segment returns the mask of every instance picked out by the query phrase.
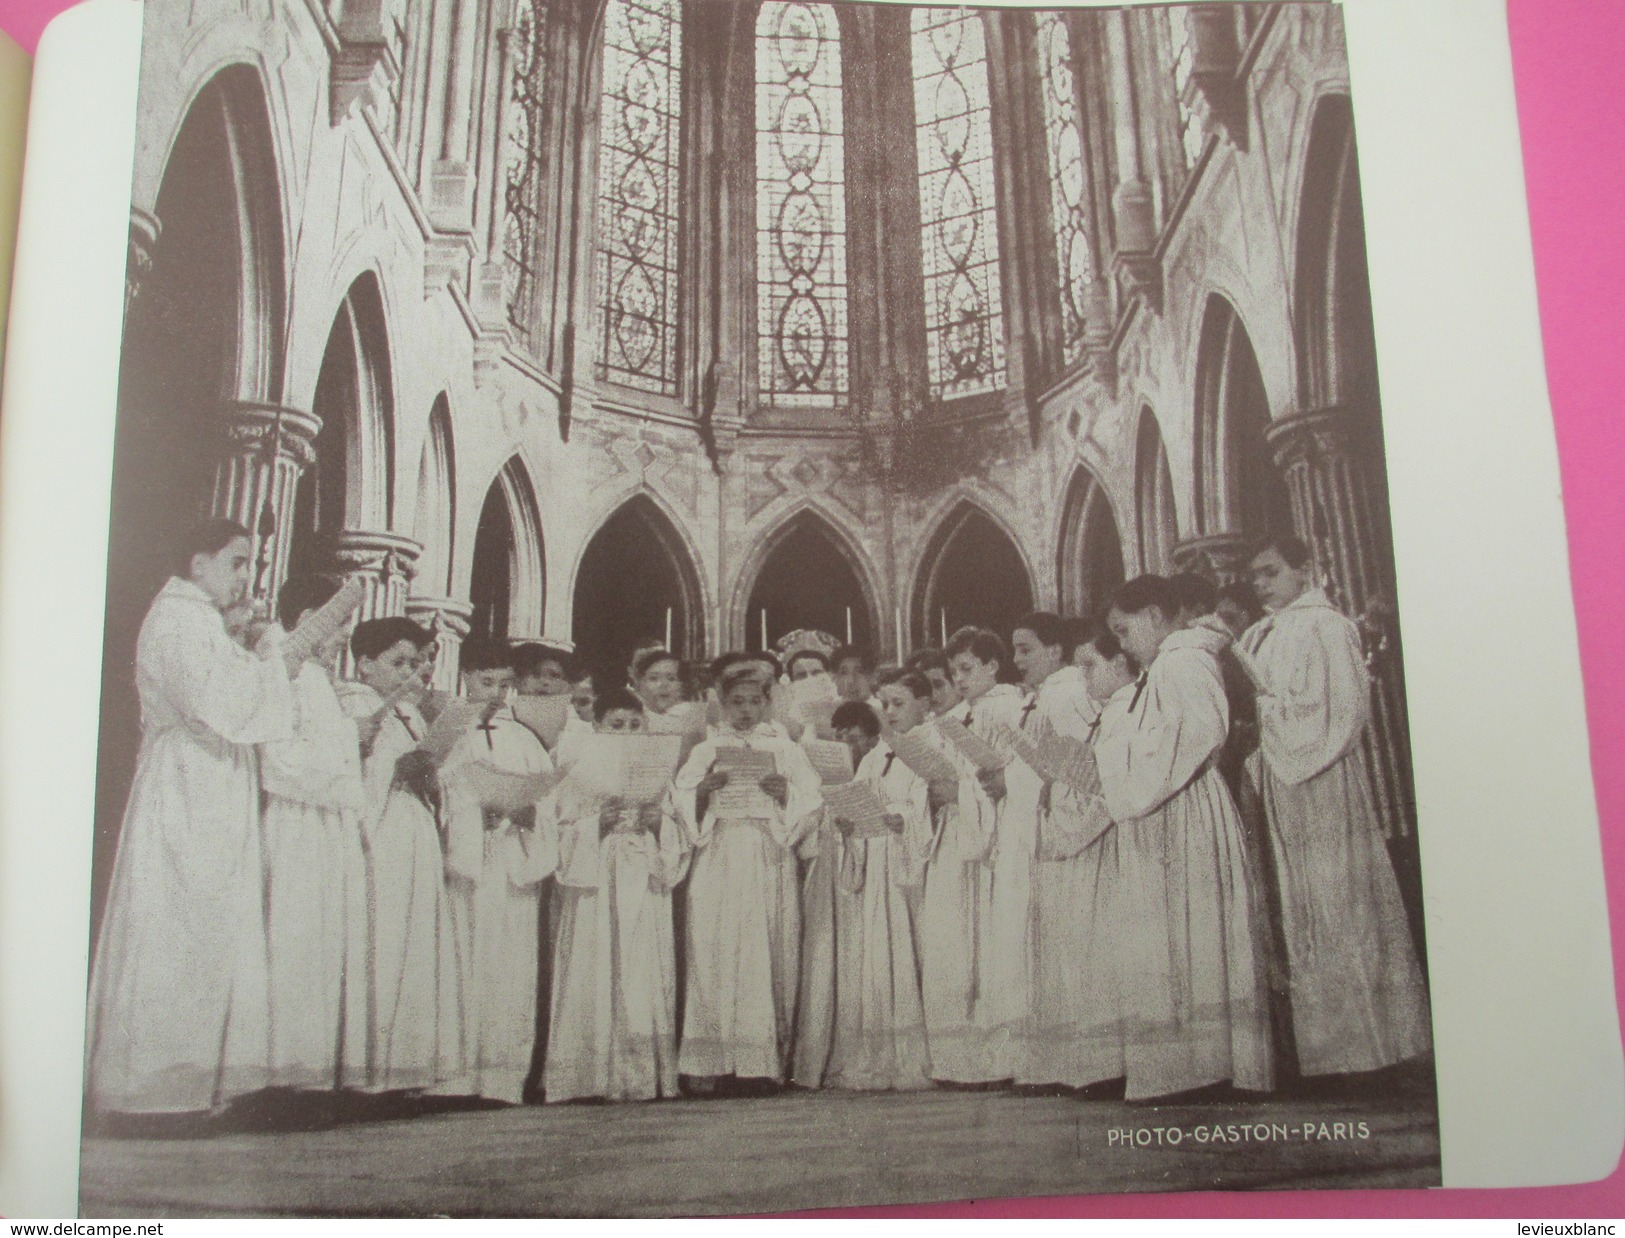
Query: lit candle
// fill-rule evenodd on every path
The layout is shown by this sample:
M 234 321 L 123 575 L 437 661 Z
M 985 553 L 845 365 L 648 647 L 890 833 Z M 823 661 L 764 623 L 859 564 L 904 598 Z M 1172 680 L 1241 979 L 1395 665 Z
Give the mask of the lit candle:
M 672 651 L 672 642 L 673 608 L 667 607 L 665 615 L 665 637 L 664 648 L 668 651 Z
M 765 606 L 761 613 L 760 620 L 761 650 L 764 652 L 768 651 L 768 638 L 767 615 Z
M 905 656 L 903 633 L 903 624 L 900 608 L 895 608 L 894 613 L 894 622 L 897 656 L 900 662 Z
M 948 632 L 946 618 L 946 611 L 943 607 L 940 612 L 940 620 L 941 640 L 943 649 L 946 650 L 948 642 Z
M 853 643 L 852 609 L 848 606 L 845 613 L 846 643 L 849 645 Z

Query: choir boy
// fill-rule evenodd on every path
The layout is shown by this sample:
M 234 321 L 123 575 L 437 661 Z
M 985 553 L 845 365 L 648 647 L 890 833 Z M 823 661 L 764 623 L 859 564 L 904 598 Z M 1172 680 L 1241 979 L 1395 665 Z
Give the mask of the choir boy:
M 671 892 L 687 871 L 687 845 L 679 822 L 667 811 L 668 797 L 642 803 L 571 776 L 542 804 L 543 826 L 556 836 L 559 862 L 553 900 L 554 962 L 544 1077 L 545 1099 L 550 1103 L 581 1098 L 640 1101 L 677 1094 L 676 981 Z M 597 698 L 595 731 L 602 735 L 636 735 L 645 733 L 644 705 L 629 689 L 610 688 Z

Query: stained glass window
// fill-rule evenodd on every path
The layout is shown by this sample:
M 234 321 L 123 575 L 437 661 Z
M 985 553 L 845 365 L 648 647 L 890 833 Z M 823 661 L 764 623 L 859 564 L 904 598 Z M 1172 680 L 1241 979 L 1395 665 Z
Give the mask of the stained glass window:
M 1043 78 L 1044 109 L 1065 359 L 1070 362 L 1082 352 L 1087 297 L 1093 278 L 1093 261 L 1087 222 L 1087 177 L 1072 66 L 1070 36 L 1063 15 L 1054 11 L 1036 14 L 1039 52 Z
M 1199 118 L 1188 101 L 1193 65 L 1192 31 L 1186 8 L 1175 6 L 1167 9 L 1173 57 L 1173 71 L 1179 110 L 1181 134 L 1188 161 L 1193 167 L 1201 154 L 1206 139 Z
M 678 280 L 678 239 L 680 52 L 679 0 L 610 0 L 606 11 L 600 129 L 597 289 L 600 372 L 608 379 L 650 391 L 673 393 L 676 386 L 676 323 Z
M 756 26 L 757 293 L 759 385 L 763 401 L 781 405 L 830 405 L 844 399 L 847 389 L 847 326 L 843 123 L 839 32 L 834 12 L 828 5 L 789 1 L 763 4 Z
M 917 8 L 912 12 L 914 85 L 926 296 L 929 376 L 934 397 L 945 399 L 1001 388 L 1006 380 L 986 51 L 981 15 L 961 9 Z
M 511 59 L 511 85 L 504 137 L 504 214 L 503 255 L 509 275 L 507 306 L 508 321 L 523 334 L 528 334 L 531 318 L 531 299 L 536 276 L 535 236 L 538 220 L 537 202 L 540 189 L 543 40 L 544 26 L 533 0 L 517 0 L 508 46 Z

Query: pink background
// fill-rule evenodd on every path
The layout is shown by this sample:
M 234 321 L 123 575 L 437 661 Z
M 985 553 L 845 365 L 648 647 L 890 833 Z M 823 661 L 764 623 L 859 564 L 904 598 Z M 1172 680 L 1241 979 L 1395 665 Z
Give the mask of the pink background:
M 1606 754 L 1625 754 L 1625 556 L 1618 551 L 1625 529 L 1625 400 L 1625 235 L 1618 204 L 1625 200 L 1625 122 L 1620 121 L 1616 56 L 1625 43 L 1625 5 L 1613 0 L 1507 0 L 1522 130 L 1545 347 L 1567 507 L 1572 569 L 1616 948 L 1616 980 L 1625 994 L 1620 962 L 1625 959 L 1625 755 L 1610 761 Z M 1508 1191 L 1389 1191 L 1074 1197 L 917 1207 L 847 1210 L 849 1216 L 1000 1217 L 1394 1216 L 1595 1218 L 1625 1216 L 1625 1174 L 1618 1170 L 1600 1183 L 1568 1188 Z M 0 27 L 32 51 L 45 22 L 68 5 L 64 0 L 0 0 Z

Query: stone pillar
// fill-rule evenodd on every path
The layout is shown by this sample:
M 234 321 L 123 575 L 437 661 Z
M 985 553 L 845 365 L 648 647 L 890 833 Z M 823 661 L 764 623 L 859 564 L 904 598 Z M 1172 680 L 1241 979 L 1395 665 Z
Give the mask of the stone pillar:
M 132 208 L 125 287 L 125 312 L 128 317 L 132 304 L 139 295 L 141 286 L 151 271 L 155 252 L 161 232 L 161 223 L 156 215 L 137 207 Z
M 1177 545 L 1171 553 L 1176 569 L 1181 572 L 1192 572 L 1205 577 L 1221 587 L 1246 579 L 1251 547 L 1245 535 L 1238 533 L 1223 533 L 1185 540 Z
M 473 608 L 471 604 L 450 599 L 412 596 L 405 601 L 407 616 L 436 635 L 436 647 L 433 686 L 443 692 L 456 693 L 461 643 L 469 632 Z
M 422 550 L 421 544 L 402 535 L 386 532 L 346 530 L 339 534 L 332 545 L 329 557 L 336 573 L 346 578 L 360 577 L 366 585 L 365 597 L 357 615 L 358 621 L 404 615 L 410 583 L 414 579 L 418 560 Z
M 1391 533 L 1383 500 L 1382 449 L 1376 410 L 1334 407 L 1294 415 L 1277 421 L 1267 436 L 1290 489 L 1295 527 L 1312 548 L 1333 602 L 1359 625 L 1372 678 L 1372 724 L 1366 736 L 1378 812 L 1389 835 L 1409 833 L 1415 822 L 1415 801 L 1393 578 Z
M 225 443 L 216 468 L 211 514 L 239 521 L 251 532 L 255 563 L 253 589 L 257 596 L 273 598 L 286 576 L 297 487 L 301 472 L 315 460 L 314 442 L 322 421 L 312 413 L 267 403 L 238 402 L 230 405 L 223 419 Z

